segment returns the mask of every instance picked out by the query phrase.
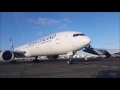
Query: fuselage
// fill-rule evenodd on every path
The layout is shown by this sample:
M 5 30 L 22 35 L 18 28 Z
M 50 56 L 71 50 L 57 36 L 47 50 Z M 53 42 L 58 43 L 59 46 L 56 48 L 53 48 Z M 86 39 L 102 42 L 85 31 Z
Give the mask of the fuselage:
M 25 54 L 25 56 L 39 56 L 54 55 L 66 54 L 67 52 L 76 51 L 77 51 L 85 47 L 90 44 L 91 41 L 89 37 L 85 36 L 84 34 L 80 32 L 71 31 L 67 31 L 65 32 L 61 32 L 50 35 L 41 39 L 39 39 L 30 43 L 24 45 L 14 49 L 14 50 L 19 51 L 23 51 L 27 52 Z

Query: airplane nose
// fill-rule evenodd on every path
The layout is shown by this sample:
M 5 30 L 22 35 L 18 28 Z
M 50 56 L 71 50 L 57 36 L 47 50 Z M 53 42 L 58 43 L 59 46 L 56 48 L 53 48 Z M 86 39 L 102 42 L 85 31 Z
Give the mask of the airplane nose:
M 87 44 L 89 44 L 91 41 L 92 40 L 88 37 L 86 37 L 82 40 Z

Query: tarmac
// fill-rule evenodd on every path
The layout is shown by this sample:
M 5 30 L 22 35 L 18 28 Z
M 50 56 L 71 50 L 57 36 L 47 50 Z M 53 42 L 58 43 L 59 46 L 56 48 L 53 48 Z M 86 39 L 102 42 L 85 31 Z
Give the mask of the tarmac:
M 84 61 L 84 59 L 73 59 L 74 63 L 69 65 L 67 63 L 67 59 L 57 60 L 41 60 L 38 62 L 32 62 L 31 60 L 27 61 L 17 61 L 16 63 L 4 62 L 0 62 L 0 78 L 120 78 L 120 58 L 89 58 L 88 60 L 88 64 L 86 65 Z

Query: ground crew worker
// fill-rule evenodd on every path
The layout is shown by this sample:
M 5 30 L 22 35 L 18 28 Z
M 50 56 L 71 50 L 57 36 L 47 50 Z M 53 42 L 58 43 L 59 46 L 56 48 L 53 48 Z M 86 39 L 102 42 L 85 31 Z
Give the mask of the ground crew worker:
M 88 63 L 88 57 L 86 55 L 84 59 L 86 66 Z

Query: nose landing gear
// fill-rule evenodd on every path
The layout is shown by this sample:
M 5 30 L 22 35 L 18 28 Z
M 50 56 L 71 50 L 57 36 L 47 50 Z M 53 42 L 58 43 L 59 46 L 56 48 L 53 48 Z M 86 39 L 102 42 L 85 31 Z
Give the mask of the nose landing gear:
M 75 62 L 72 61 L 73 57 L 76 53 L 74 52 L 71 52 L 67 53 L 69 60 L 70 61 L 67 61 L 68 66 L 69 64 L 73 64 Z
M 67 60 L 67 64 L 73 64 L 74 62 L 73 63 L 72 58 L 70 58 L 68 62 Z

